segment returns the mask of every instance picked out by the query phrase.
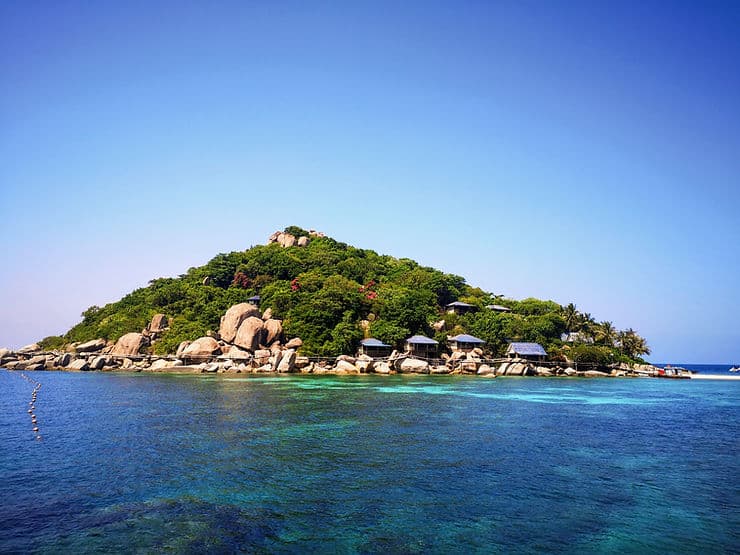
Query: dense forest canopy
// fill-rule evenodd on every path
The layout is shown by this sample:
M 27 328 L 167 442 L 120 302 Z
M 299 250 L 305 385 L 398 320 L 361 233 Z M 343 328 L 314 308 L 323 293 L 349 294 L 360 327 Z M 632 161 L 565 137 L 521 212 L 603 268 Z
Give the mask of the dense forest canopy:
M 155 314 L 164 313 L 170 319 L 170 328 L 151 347 L 158 354 L 173 353 L 181 341 L 194 339 L 219 329 L 220 318 L 229 307 L 259 294 L 262 309 L 270 308 L 275 318 L 282 318 L 286 336 L 303 338 L 303 354 L 327 356 L 355 352 L 362 337 L 374 337 L 398 347 L 410 336 L 417 333 L 428 335 L 445 344 L 448 336 L 469 333 L 486 341 L 486 350 L 495 356 L 503 355 L 509 341 L 531 341 L 541 343 L 552 357 L 564 356 L 590 362 L 609 362 L 633 360 L 649 352 L 645 341 L 632 330 L 618 332 L 610 322 L 597 322 L 587 313 L 582 313 L 572 304 L 566 306 L 532 298 L 517 300 L 499 297 L 467 284 L 464 278 L 421 265 L 409 259 L 380 255 L 371 250 L 356 248 L 327 237 L 312 237 L 307 246 L 284 247 L 276 243 L 252 247 L 246 251 L 219 254 L 203 266 L 192 268 L 179 277 L 154 279 L 149 284 L 104 307 L 91 307 L 82 314 L 82 321 L 61 337 L 47 337 L 42 344 L 52 347 L 65 343 L 101 338 L 115 340 L 126 333 L 143 329 Z M 461 315 L 446 313 L 444 306 L 453 301 L 461 301 L 475 306 L 477 310 Z M 564 332 L 577 332 L 581 341 L 565 343 L 560 339 Z M 511 312 L 500 312 L 487 309 L 492 303 L 509 308 Z M 292 225 L 285 230 L 297 236 L 309 233 Z

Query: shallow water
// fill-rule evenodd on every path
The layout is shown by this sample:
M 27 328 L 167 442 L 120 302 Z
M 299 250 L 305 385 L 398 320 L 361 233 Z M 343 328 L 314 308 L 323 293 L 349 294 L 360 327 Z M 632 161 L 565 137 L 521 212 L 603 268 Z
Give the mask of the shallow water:
M 731 552 L 740 550 L 739 383 L 679 380 L 619 379 L 567 379 L 370 376 L 207 376 L 37 372 L 27 374 L 42 383 L 36 407 L 42 441 L 34 441 L 27 409 L 33 387 L 16 373 L 0 370 L 0 552 L 155 552 L 420 552 Z

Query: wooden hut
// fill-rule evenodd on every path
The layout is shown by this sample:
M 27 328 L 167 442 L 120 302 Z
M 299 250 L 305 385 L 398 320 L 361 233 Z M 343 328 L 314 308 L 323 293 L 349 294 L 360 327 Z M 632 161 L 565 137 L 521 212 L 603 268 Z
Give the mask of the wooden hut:
M 452 351 L 459 351 L 468 352 L 485 344 L 485 341 L 470 335 L 464 334 L 460 334 L 456 336 L 448 338 L 448 345 Z
M 460 315 L 477 310 L 477 307 L 474 305 L 459 301 L 455 301 L 450 303 L 446 305 L 446 310 L 448 313 L 452 313 Z
M 422 335 L 414 335 L 406 340 L 406 351 L 414 355 L 425 357 L 436 356 L 438 349 L 438 342 L 432 339 Z
M 502 305 L 493 304 L 489 305 L 486 305 L 485 309 L 491 310 L 496 312 L 500 312 L 504 313 L 511 312 L 511 309 Z
M 510 358 L 522 358 L 530 360 L 542 361 L 546 358 L 547 354 L 543 347 L 539 343 L 517 342 L 511 342 L 505 354 Z
M 261 298 L 258 294 L 247 299 L 247 302 L 254 304 L 255 306 L 259 306 L 261 299 Z
M 373 358 L 381 358 L 389 356 L 392 350 L 392 346 L 384 343 L 378 339 L 372 338 L 364 339 L 360 342 L 359 354 L 364 354 Z

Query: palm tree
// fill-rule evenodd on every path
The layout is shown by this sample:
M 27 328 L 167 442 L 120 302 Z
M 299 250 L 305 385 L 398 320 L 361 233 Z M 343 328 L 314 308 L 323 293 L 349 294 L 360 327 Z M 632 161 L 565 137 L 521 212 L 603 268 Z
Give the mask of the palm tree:
M 566 330 L 569 332 L 573 331 L 573 329 L 579 317 L 579 313 L 575 304 L 569 302 L 568 306 L 562 307 L 562 316 L 565 322 Z
M 603 321 L 596 326 L 595 333 L 595 339 L 597 343 L 601 343 L 613 347 L 617 337 L 617 331 L 612 322 L 608 321 Z
M 649 355 L 651 351 L 647 344 L 646 340 L 637 334 L 633 329 L 629 328 L 629 329 L 618 333 L 618 338 L 619 344 L 624 354 L 631 358 L 635 358 L 642 355 Z
M 596 321 L 590 313 L 583 313 L 579 315 L 577 321 L 577 331 L 582 332 L 585 334 L 593 336 L 593 331 L 596 325 Z

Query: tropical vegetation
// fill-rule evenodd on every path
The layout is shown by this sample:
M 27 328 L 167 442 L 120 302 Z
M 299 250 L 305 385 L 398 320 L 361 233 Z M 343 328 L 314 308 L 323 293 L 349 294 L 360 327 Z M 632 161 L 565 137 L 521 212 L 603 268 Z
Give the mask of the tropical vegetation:
M 245 251 L 219 254 L 203 266 L 191 268 L 180 277 L 155 279 L 116 302 L 101 307 L 93 306 L 82 312 L 82 321 L 61 337 L 49 337 L 42 341 L 48 346 L 97 338 L 116 340 L 125 333 L 143 330 L 154 314 L 163 313 L 170 319 L 170 327 L 151 347 L 158 354 L 174 352 L 181 341 L 190 340 L 218 330 L 220 318 L 229 307 L 257 295 L 261 296 L 261 309 L 270 308 L 275 318 L 282 318 L 286 336 L 303 338 L 303 354 L 327 356 L 355 352 L 362 337 L 375 337 L 399 348 L 410 334 L 426 334 L 445 344 L 447 336 L 469 333 L 486 341 L 486 349 L 493 356 L 503 356 L 509 341 L 529 341 L 541 343 L 552 356 L 587 362 L 633 361 L 650 352 L 644 339 L 633 330 L 617 331 L 611 322 L 597 322 L 589 313 L 581 312 L 572 304 L 562 306 L 555 302 L 531 298 L 520 300 L 504 298 L 468 284 L 463 277 L 423 266 L 410 259 L 393 257 L 354 247 L 327 237 L 313 237 L 306 247 L 282 247 L 275 243 L 253 247 Z M 477 310 L 462 315 L 446 313 L 444 305 L 457 300 L 473 305 Z M 509 308 L 509 313 L 490 310 L 485 307 L 494 303 Z M 305 230 L 292 226 L 285 231 L 297 235 L 308 235 Z M 563 341 L 562 336 L 567 333 L 577 340 Z

